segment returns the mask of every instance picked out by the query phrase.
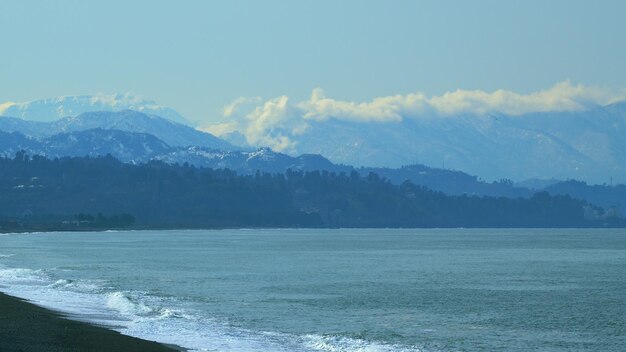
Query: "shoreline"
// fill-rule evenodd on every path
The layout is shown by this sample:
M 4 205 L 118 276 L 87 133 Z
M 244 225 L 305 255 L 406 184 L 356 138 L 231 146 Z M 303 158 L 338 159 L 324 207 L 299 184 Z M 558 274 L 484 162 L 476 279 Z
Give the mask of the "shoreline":
M 566 226 L 554 227 L 556 226 L 542 227 L 529 226 L 511 227 L 501 226 L 495 227 L 467 226 L 433 227 L 366 227 L 327 227 L 323 226 L 319 227 L 265 227 L 261 226 L 257 227 L 157 227 L 152 227 L 148 226 L 140 227 L 116 228 L 49 228 L 45 229 L 39 228 L 22 228 L 9 230 L 0 228 L 0 235 L 43 233 L 84 232 L 91 232 L 95 233 L 102 232 L 152 231 L 192 231 L 215 230 L 262 230 L 295 229 L 328 230 L 355 229 L 365 229 L 369 230 L 380 229 L 415 230 L 461 229 L 466 229 L 470 230 L 477 229 L 500 230 L 558 229 L 626 229 L 626 222 L 620 226 Z
M 178 346 L 145 340 L 129 336 L 107 328 L 69 319 L 58 312 L 53 311 L 22 299 L 0 292 L 0 351 L 6 352 L 21 351 L 80 352 L 78 351 L 105 352 L 113 351 L 126 352 L 144 351 L 149 352 L 179 352 L 188 350 Z

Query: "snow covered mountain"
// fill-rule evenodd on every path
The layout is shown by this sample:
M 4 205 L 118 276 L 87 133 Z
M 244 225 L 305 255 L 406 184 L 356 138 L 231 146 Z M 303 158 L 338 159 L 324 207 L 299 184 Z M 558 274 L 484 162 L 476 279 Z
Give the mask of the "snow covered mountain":
M 150 134 L 125 132 L 117 130 L 91 129 L 89 130 L 57 134 L 43 140 L 44 149 L 44 153 L 50 157 L 77 156 L 77 157 L 88 156 L 103 156 L 109 154 L 124 162 L 140 163 L 150 161 L 154 156 L 165 152 L 171 148 L 167 144 Z
M 42 150 L 40 141 L 27 137 L 22 134 L 18 132 L 8 132 L 0 131 L 0 156 L 10 157 L 14 156 L 16 153 L 23 150 L 35 154 L 39 154 Z
M 0 155 L 7 157 L 13 157 L 18 151 L 24 151 L 30 155 L 40 155 L 49 158 L 92 156 L 90 157 L 104 156 L 109 154 L 124 162 L 137 163 L 147 162 L 153 157 L 170 149 L 168 145 L 152 135 L 114 130 L 94 129 L 90 130 L 58 134 L 40 139 L 25 136 L 18 132 L 0 132 Z
M 72 156 L 103 156 L 109 154 L 124 162 L 136 164 L 156 160 L 171 164 L 189 164 L 198 167 L 206 167 L 216 169 L 229 169 L 241 174 L 254 174 L 257 170 L 269 173 L 284 173 L 288 170 L 297 171 L 325 171 L 350 174 L 353 170 L 367 177 L 371 171 L 398 185 L 408 179 L 416 184 L 421 185 L 453 195 L 468 194 L 518 197 L 532 195 L 530 191 L 512 187 L 506 183 L 484 183 L 475 177 L 461 172 L 431 168 L 421 165 L 413 165 L 397 169 L 383 168 L 355 168 L 351 166 L 334 164 L 320 155 L 306 154 L 294 157 L 265 148 L 252 151 L 223 151 L 199 147 L 172 147 L 150 134 L 101 129 L 86 130 L 59 134 L 37 140 L 15 132 L 0 132 L 0 155 L 11 158 L 19 151 L 23 150 L 32 155 L 40 155 L 50 158 Z
M 150 134 L 172 147 L 199 147 L 199 149 L 178 150 L 173 158 L 194 158 L 205 149 L 231 151 L 239 149 L 253 150 L 264 146 L 292 155 L 319 154 L 336 163 L 360 166 L 397 168 L 403 165 L 420 164 L 441 168 L 459 170 L 490 180 L 511 179 L 515 181 L 530 179 L 576 179 L 599 184 L 607 182 L 626 183 L 626 102 L 607 105 L 591 104 L 564 111 L 513 113 L 481 113 L 480 110 L 443 115 L 439 112 L 421 112 L 417 115 L 401 105 L 382 105 L 384 109 L 377 109 L 379 102 L 362 106 L 343 103 L 323 114 L 315 110 L 331 106 L 332 101 L 323 100 L 307 110 L 298 104 L 289 105 L 287 100 L 271 101 L 240 118 L 232 117 L 236 125 L 220 138 L 174 122 L 180 116 L 172 110 L 127 95 L 67 97 L 14 104 L 0 104 L 0 112 L 20 118 L 0 117 L 0 131 L 19 132 L 32 138 L 45 138 L 56 134 L 76 132 L 91 129 L 107 129 Z M 353 110 L 371 109 L 365 116 L 342 116 Z M 83 112 L 73 117 L 59 117 L 97 108 L 120 111 Z M 119 110 L 127 106 L 134 110 Z
M 288 151 L 292 154 L 310 153 L 323 155 L 333 162 L 355 165 L 393 167 L 412 164 L 424 164 L 433 167 L 460 170 L 490 180 L 511 179 L 518 181 L 532 178 L 547 179 L 576 179 L 594 183 L 608 183 L 611 176 L 615 182 L 626 183 L 626 101 L 606 106 L 592 105 L 583 110 L 528 113 L 519 115 L 495 114 L 463 114 L 447 116 L 430 116 L 406 117 L 391 121 L 360 121 L 330 117 L 316 118 L 294 117 L 278 126 L 264 126 L 264 135 L 248 135 L 247 141 L 278 141 L 289 146 Z M 247 128 L 250 118 L 245 118 L 237 131 L 258 133 L 259 127 Z M 241 143 L 242 136 L 237 132 L 222 136 L 233 143 Z M 268 118 L 262 121 L 273 121 Z
M 258 170 L 263 172 L 272 173 L 283 173 L 290 169 L 294 171 L 306 171 L 323 170 L 339 172 L 350 172 L 353 168 L 346 166 L 333 164 L 327 159 L 319 155 L 305 154 L 293 157 L 286 154 L 275 152 L 268 148 L 260 148 L 254 151 L 229 151 L 209 150 L 204 148 L 194 147 L 189 147 L 185 148 L 175 148 L 152 159 L 156 160 L 160 160 L 167 163 L 186 163 L 200 167 L 206 167 L 216 169 L 230 169 L 242 174 L 252 174 Z
M 37 139 L 32 137 L 28 137 L 18 132 L 0 132 L 0 155 L 7 157 L 12 157 L 18 152 L 22 150 L 32 155 L 40 155 L 50 158 L 61 157 L 104 156 L 109 154 L 123 162 L 134 163 L 143 163 L 153 160 L 157 160 L 172 164 L 182 164 L 187 163 L 194 166 L 221 169 L 227 168 L 242 174 L 254 174 L 257 170 L 269 173 L 284 173 L 287 169 L 306 171 L 320 170 L 341 171 L 350 172 L 352 168 L 340 165 L 335 165 L 320 155 L 303 155 L 296 157 L 274 152 L 268 148 L 261 148 L 255 151 L 227 151 L 195 146 L 186 147 L 169 145 L 151 134 L 97 128 L 79 131 L 65 132 Z
M 170 108 L 160 106 L 153 101 L 145 100 L 139 98 L 128 94 L 114 94 L 110 95 L 101 94 L 97 95 L 66 96 L 56 98 L 36 100 L 18 103 L 10 102 L 0 104 L 0 116 L 6 116 L 19 118 L 34 121 L 52 121 L 71 116 L 75 116 L 86 112 L 99 111 L 120 111 L 128 109 L 160 116 L 175 122 L 183 124 L 190 124 L 187 120 L 177 112 Z
M 74 117 L 68 117 L 48 122 L 32 121 L 8 117 L 0 117 L 0 130 L 8 132 L 19 132 L 27 136 L 40 139 L 61 133 L 66 133 L 96 129 L 115 130 L 148 134 L 152 135 L 171 146 L 197 146 L 207 148 L 225 150 L 232 150 L 236 149 L 229 143 L 206 132 L 199 131 L 191 127 L 168 120 L 155 115 L 150 115 L 131 110 L 123 110 L 118 112 L 104 111 L 83 113 Z

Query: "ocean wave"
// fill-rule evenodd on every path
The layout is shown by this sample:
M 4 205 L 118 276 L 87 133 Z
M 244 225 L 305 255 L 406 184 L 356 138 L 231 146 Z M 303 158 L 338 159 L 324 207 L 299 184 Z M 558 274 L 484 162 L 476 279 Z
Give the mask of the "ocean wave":
M 122 292 L 113 292 L 105 294 L 107 298 L 106 301 L 108 307 L 121 313 L 121 314 L 139 317 L 142 317 L 152 315 L 155 311 L 155 310 L 138 301 L 134 301 L 126 294 Z
M 25 235 L 40 234 L 44 232 L 36 231 L 34 232 L 14 232 L 0 233 L 0 236 L 8 236 L 21 235 Z
M 410 346 L 403 346 L 392 344 L 386 344 L 378 342 L 333 335 L 329 336 L 310 334 L 303 337 L 304 343 L 307 346 L 316 351 L 333 352 L 421 352 L 422 350 L 416 347 Z
M 59 279 L 46 286 L 56 289 L 62 289 L 75 291 L 87 293 L 96 293 L 103 290 L 102 286 L 96 283 L 90 282 L 91 281 L 79 280 Z
M 21 285 L 30 284 L 41 284 L 47 282 L 48 278 L 43 270 L 36 270 L 20 268 L 0 268 L 0 282 L 9 285 L 13 285 L 17 284 Z
M 185 309 L 183 302 L 173 297 L 161 297 L 138 291 L 112 290 L 106 282 L 60 278 L 43 269 L 8 268 L 0 266 L 0 284 L 6 293 L 29 300 L 39 305 L 71 315 L 73 318 L 106 326 L 128 335 L 182 346 L 192 351 L 210 351 L 233 352 L 255 351 L 286 352 L 416 352 L 421 350 L 413 347 L 393 345 L 339 336 L 307 335 L 297 335 L 275 332 L 261 332 L 233 326 L 227 323 L 193 310 Z

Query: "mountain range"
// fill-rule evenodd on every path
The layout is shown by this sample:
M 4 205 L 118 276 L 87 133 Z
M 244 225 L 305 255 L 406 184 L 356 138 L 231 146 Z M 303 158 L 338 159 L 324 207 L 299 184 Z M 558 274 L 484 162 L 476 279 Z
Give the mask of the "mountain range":
M 461 170 L 488 180 L 510 179 L 520 182 L 529 179 L 575 179 L 597 184 L 608 183 L 612 178 L 615 183 L 626 183 L 626 101 L 604 106 L 589 104 L 578 110 L 528 113 L 517 115 L 498 113 L 412 116 L 404 116 L 397 121 L 378 122 L 339 118 L 330 115 L 322 119 L 312 119 L 301 116 L 290 117 L 304 124 L 296 128 L 286 128 L 291 122 L 278 119 L 271 125 L 263 127 L 263 133 L 290 141 L 289 155 L 319 154 L 336 164 L 344 164 L 368 167 L 398 168 L 404 165 L 422 164 L 434 168 Z M 247 116 L 241 120 L 236 131 L 224 134 L 222 139 L 189 126 L 186 119 L 172 109 L 128 95 L 73 96 L 19 103 L 0 103 L 0 114 L 14 118 L 0 118 L 0 130 L 12 132 L 16 131 L 35 138 L 43 138 L 58 134 L 99 128 L 151 134 L 171 146 L 192 146 L 229 151 L 240 150 L 254 150 L 260 147 L 268 147 L 281 152 L 280 146 L 272 146 L 266 138 L 251 144 L 250 133 L 259 133 L 258 128 L 249 128 L 251 124 L 262 123 Z M 269 115 L 263 123 L 274 120 Z
M 67 117 L 48 122 L 26 120 L 13 117 L 0 117 L 0 130 L 7 132 L 18 132 L 26 136 L 39 139 L 49 137 L 57 134 L 83 131 L 91 129 L 116 130 L 139 133 L 149 134 L 154 136 L 171 146 L 195 146 L 223 150 L 232 150 L 237 149 L 227 142 L 208 133 L 197 130 L 189 126 L 171 121 L 156 115 L 151 115 L 131 110 L 123 110 L 118 112 L 107 111 L 86 112 L 73 117 Z
M 95 128 L 80 131 L 64 132 L 41 138 L 34 138 L 15 131 L 11 132 L 0 131 L 0 156 L 11 157 L 22 151 L 32 155 L 39 155 L 49 158 L 76 157 L 88 156 L 93 157 L 110 155 L 123 162 L 137 164 L 153 161 L 160 161 L 170 164 L 184 164 L 215 169 L 229 169 L 241 174 L 253 174 L 257 171 L 268 173 L 283 173 L 290 169 L 302 171 L 324 170 L 338 172 L 350 172 L 352 167 L 336 165 L 320 155 L 303 155 L 295 157 L 275 152 L 268 148 L 262 148 L 252 151 L 231 151 L 195 146 L 171 146 L 153 135 L 112 129 Z
M 406 181 L 451 195 L 485 196 L 515 198 L 530 198 L 538 191 L 545 191 L 557 195 L 568 195 L 587 200 L 606 209 L 614 208 L 618 211 L 626 206 L 626 186 L 591 186 L 579 181 L 535 180 L 534 188 L 515 185 L 511 180 L 503 180 L 496 182 L 488 182 L 460 171 L 432 168 L 422 165 L 410 165 L 399 168 L 379 168 L 363 167 L 357 168 L 347 165 L 333 163 L 322 156 L 313 154 L 305 154 L 295 157 L 275 152 L 268 148 L 261 148 L 251 151 L 232 150 L 226 151 L 195 146 L 171 146 L 151 134 L 108 129 L 97 128 L 79 131 L 65 132 L 37 139 L 17 132 L 0 132 L 0 156 L 11 157 L 22 151 L 32 155 L 40 155 L 49 158 L 78 157 L 86 156 L 95 157 L 110 155 L 123 162 L 137 164 L 157 161 L 169 164 L 184 164 L 213 169 L 229 169 L 243 175 L 261 172 L 272 174 L 303 171 L 329 172 L 348 175 L 355 172 L 362 177 L 375 174 L 393 184 L 399 185 Z
M 600 184 L 624 182 L 626 159 L 626 102 L 602 107 L 594 106 L 583 112 L 539 113 L 516 116 L 499 115 L 421 119 L 405 119 L 398 124 L 369 124 L 331 119 L 311 123 L 297 144 L 299 149 L 312 152 L 294 156 L 248 145 L 238 147 L 211 134 L 157 115 L 131 110 L 86 112 L 62 118 L 40 118 L 47 121 L 37 121 L 16 117 L 0 117 L 0 154 L 10 157 L 21 150 L 50 157 L 111 155 L 122 161 L 136 164 L 151 161 L 160 161 L 170 164 L 190 164 L 198 167 L 227 168 L 242 174 L 252 174 L 258 170 L 269 173 L 283 173 L 290 169 L 305 171 L 320 170 L 349 173 L 355 171 L 364 176 L 372 172 L 398 185 L 406 180 L 451 195 L 482 195 L 512 197 L 528 197 L 540 190 L 563 194 L 574 194 L 606 207 L 626 205 L 626 194 L 611 185 L 588 186 L 584 183 L 565 184 L 558 179 L 596 180 Z M 21 110 L 7 110 L 3 103 L 4 111 L 22 111 L 26 115 L 49 109 L 59 103 L 76 102 L 76 106 L 86 109 L 87 97 L 77 97 L 18 104 Z M 520 180 L 522 176 L 534 177 L 524 182 L 513 183 L 510 178 Z M 490 176 L 498 176 L 497 181 L 484 181 Z M 439 165 L 437 158 L 442 158 L 440 168 L 425 165 Z M 246 137 L 240 134 L 238 144 Z
M 417 163 L 430 166 L 461 170 L 492 181 L 507 178 L 519 181 L 533 178 L 546 179 L 577 179 L 595 183 L 608 183 L 611 177 L 618 182 L 626 183 L 626 101 L 605 106 L 587 105 L 582 110 L 541 112 L 510 115 L 501 113 L 467 114 L 459 113 L 451 116 L 427 115 L 415 117 L 403 116 L 398 120 L 380 121 L 349 119 L 330 116 L 315 119 L 295 116 L 285 121 L 263 114 L 263 121 L 269 121 L 262 129 L 248 116 L 240 119 L 237 131 L 221 136 L 232 143 L 241 145 L 244 140 L 275 141 L 279 149 L 288 140 L 289 151 L 294 154 L 310 153 L 323 155 L 334 162 L 361 166 L 396 167 Z

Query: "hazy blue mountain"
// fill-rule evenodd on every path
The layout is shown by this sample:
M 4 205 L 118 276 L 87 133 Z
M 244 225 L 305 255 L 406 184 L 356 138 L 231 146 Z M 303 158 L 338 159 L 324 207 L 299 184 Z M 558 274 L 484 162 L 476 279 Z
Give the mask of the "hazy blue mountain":
M 44 139 L 42 143 L 45 149 L 45 153 L 50 157 L 77 156 L 103 156 L 109 154 L 124 162 L 138 163 L 150 161 L 154 156 L 162 154 L 171 148 L 167 144 L 150 134 L 125 132 L 116 130 L 92 129 L 90 130 L 80 131 L 58 134 Z
M 186 147 L 172 146 L 150 134 L 97 128 L 82 131 L 64 132 L 37 140 L 13 133 L 11 141 L 6 137 L 2 138 L 5 142 L 0 150 L 5 155 L 13 155 L 16 151 L 23 149 L 30 153 L 43 155 L 49 157 L 76 156 L 94 156 L 110 154 L 121 161 L 135 163 L 146 162 L 150 160 L 158 160 L 171 164 L 182 164 L 187 163 L 191 165 L 216 169 L 230 169 L 240 174 L 254 174 L 257 170 L 268 173 L 283 173 L 290 169 L 296 171 L 306 171 L 323 170 L 338 173 L 349 173 L 354 170 L 364 176 L 374 172 L 396 184 L 401 184 L 405 180 L 453 195 L 467 194 L 505 196 L 526 196 L 529 192 L 522 191 L 507 183 L 486 183 L 474 176 L 456 171 L 430 168 L 422 165 L 407 166 L 398 169 L 384 168 L 355 168 L 346 165 L 334 164 L 321 155 L 305 154 L 296 157 L 281 153 L 275 152 L 268 148 L 262 148 L 252 151 L 227 151 L 196 146 Z
M 132 110 L 125 110 L 117 112 L 105 111 L 83 113 L 74 117 L 68 117 L 50 122 L 39 122 L 7 117 L 0 118 L 0 130 L 11 132 L 19 132 L 25 135 L 36 138 L 44 138 L 57 134 L 96 129 L 104 129 L 151 134 L 171 146 L 198 146 L 208 148 L 224 150 L 231 150 L 236 149 L 227 142 L 214 136 L 209 133 L 200 131 L 188 126 L 171 121 L 155 115 L 150 115 Z
M 147 134 L 127 132 L 116 130 L 94 129 L 90 130 L 62 133 L 41 139 L 36 139 L 22 135 L 18 132 L 9 133 L 0 131 L 0 155 L 11 157 L 21 150 L 33 155 L 39 155 L 51 158 L 74 156 L 104 156 L 109 154 L 123 162 L 138 163 L 147 162 L 155 156 L 165 152 L 171 148 L 166 143 L 151 135 Z
M 595 205 L 603 207 L 605 210 L 613 212 L 618 216 L 626 216 L 626 185 L 612 185 L 608 184 L 600 185 L 589 185 L 584 182 L 571 180 L 550 185 L 543 190 L 554 195 L 568 195 L 572 197 L 585 200 Z
M 197 146 L 225 150 L 229 150 L 234 149 L 232 145 L 214 136 L 209 133 L 200 131 L 185 125 L 173 122 L 155 115 L 150 115 L 131 110 L 125 110 L 118 112 L 105 112 L 107 111 L 83 113 L 77 116 L 63 119 L 53 122 L 58 132 L 67 132 L 91 129 L 95 128 L 114 129 L 130 132 L 135 132 L 151 134 L 160 139 L 171 146 Z
M 564 181 L 553 179 L 538 179 L 534 178 L 514 183 L 516 187 L 525 188 L 532 190 L 541 190 L 558 183 Z
M 0 131 L 0 156 L 12 157 L 16 153 L 23 150 L 27 151 L 34 154 L 39 152 L 41 149 L 41 143 L 34 139 L 27 137 L 23 135 L 18 132 L 8 132 Z
M 433 168 L 423 165 L 416 164 L 414 165 L 409 165 L 398 168 L 379 168 L 363 167 L 356 170 L 364 176 L 371 172 L 388 179 L 396 185 L 408 180 L 414 184 L 424 186 L 430 189 L 440 191 L 450 195 L 472 195 L 516 198 L 521 197 L 531 197 L 535 192 L 527 188 L 515 186 L 510 180 L 504 179 L 499 181 L 487 182 L 479 178 L 460 171 L 437 168 Z
M 275 152 L 268 148 L 260 148 L 254 151 L 225 151 L 194 146 L 190 147 L 171 146 L 149 134 L 100 129 L 93 129 L 59 134 L 44 138 L 39 141 L 13 133 L 14 142 L 6 143 L 0 151 L 3 155 L 13 155 L 16 151 L 23 149 L 30 153 L 43 155 L 47 157 L 111 155 L 124 162 L 137 163 L 158 160 L 171 164 L 186 164 L 216 169 L 229 169 L 241 174 L 254 174 L 257 170 L 266 173 L 284 173 L 288 170 L 299 171 L 312 171 L 317 170 L 348 174 L 355 170 L 363 177 L 372 172 L 390 180 L 393 184 L 400 184 L 407 180 L 419 185 L 451 195 L 480 195 L 518 197 L 527 197 L 533 194 L 530 190 L 513 186 L 509 181 L 487 183 L 474 176 L 458 171 L 432 168 L 421 165 L 405 166 L 397 169 L 387 168 L 356 168 L 346 165 L 334 164 L 321 155 L 305 154 L 294 157 L 286 154 Z
M 490 180 L 511 179 L 518 181 L 534 178 L 543 179 L 578 179 L 596 183 L 608 182 L 611 175 L 616 182 L 626 183 L 626 102 L 605 106 L 592 106 L 583 111 L 534 113 L 517 116 L 500 114 L 417 117 L 406 117 L 400 122 L 357 122 L 330 118 L 319 121 L 307 120 L 308 127 L 304 132 L 288 136 L 294 142 L 295 154 L 310 153 L 323 155 L 333 162 L 359 166 L 399 168 L 403 165 L 416 164 L 459 170 Z M 241 143 L 241 137 L 236 133 L 224 136 L 233 143 Z
M 182 164 L 186 163 L 199 167 L 206 167 L 216 169 L 223 169 L 227 168 L 242 174 L 252 174 L 258 170 L 267 173 L 284 173 L 287 169 L 306 171 L 319 170 L 340 171 L 349 172 L 353 168 L 340 165 L 335 165 L 320 155 L 303 155 L 296 157 L 274 152 L 268 148 L 261 148 L 255 151 L 228 151 L 196 146 L 186 147 L 172 146 L 159 139 L 151 134 L 99 128 L 60 133 L 50 136 L 37 139 L 25 136 L 17 132 L 0 132 L 0 155 L 12 156 L 18 151 L 23 150 L 31 154 L 37 154 L 51 158 L 69 156 L 104 156 L 108 154 L 124 162 L 137 163 L 147 162 L 151 160 L 158 160 L 171 164 Z
M 145 100 L 126 94 L 116 94 L 108 95 L 101 94 L 97 95 L 66 96 L 55 98 L 37 100 L 19 103 L 7 103 L 0 106 L 0 116 L 9 116 L 34 121 L 52 121 L 71 116 L 75 116 L 86 112 L 99 111 L 120 111 L 129 109 L 150 114 L 157 115 L 178 123 L 189 124 L 187 120 L 177 112 L 170 108 L 160 106 L 153 101 Z
M 254 151 L 226 151 L 212 150 L 196 147 L 190 147 L 186 148 L 173 148 L 168 152 L 153 158 L 170 164 L 179 163 L 187 163 L 191 165 L 216 169 L 229 169 L 237 172 L 240 174 L 251 174 L 260 171 L 268 173 L 285 173 L 288 169 L 302 171 L 324 170 L 338 172 L 350 172 L 353 168 L 346 166 L 333 164 L 327 159 L 319 155 L 302 155 L 295 157 L 290 156 L 286 154 L 275 152 L 268 148 L 260 148 Z
M 46 122 L 24 120 L 24 119 L 12 117 L 4 116 L 0 116 L 0 131 L 7 132 L 17 132 L 23 135 L 31 137 L 36 138 L 42 137 L 50 134 L 51 124 Z
M 577 179 L 595 183 L 608 182 L 611 176 L 617 182 L 626 183 L 626 101 L 606 106 L 590 106 L 585 111 L 533 113 L 517 116 L 500 114 L 407 118 L 398 123 L 355 122 L 329 118 L 322 121 L 308 120 L 309 128 L 303 133 L 289 137 L 296 143 L 292 155 L 309 154 L 321 154 L 333 162 L 358 166 L 398 168 L 404 165 L 418 164 L 464 171 L 491 181 L 508 178 L 518 181 L 529 179 Z M 0 114 L 28 119 L 0 118 L 0 130 L 11 132 L 17 131 L 32 137 L 41 138 L 60 133 L 100 128 L 152 134 L 172 146 L 197 146 L 210 149 L 235 150 L 230 144 L 209 134 L 176 124 L 170 121 L 184 122 L 184 118 L 173 110 L 131 96 L 117 95 L 76 96 L 2 105 Z M 249 149 L 244 134 L 236 131 L 224 136 L 226 140 Z M 89 112 L 97 109 L 110 111 Z M 50 121 L 45 123 L 31 120 Z
M 171 146 L 150 134 L 102 129 L 92 129 L 82 131 L 66 132 L 39 139 L 25 136 L 17 132 L 0 132 L 0 156 L 11 157 L 21 150 L 50 158 L 72 156 L 103 156 L 109 154 L 124 162 L 136 164 L 157 160 L 170 164 L 187 164 L 195 166 L 216 169 L 229 169 L 241 174 L 253 174 L 259 171 L 267 173 L 284 173 L 288 170 L 297 171 L 324 171 L 348 174 L 354 171 L 366 178 L 372 172 L 398 186 L 406 181 L 451 195 L 469 195 L 517 198 L 529 198 L 539 191 L 544 191 L 556 195 L 566 194 L 572 196 L 621 214 L 626 206 L 626 186 L 621 185 L 615 186 L 608 185 L 596 186 L 577 181 L 560 181 L 552 180 L 531 182 L 528 187 L 521 187 L 506 179 L 495 182 L 486 182 L 477 177 L 460 171 L 432 168 L 422 165 L 411 165 L 398 168 L 355 168 L 351 166 L 335 164 L 320 155 L 307 154 L 295 157 L 263 148 L 253 151 L 223 151 L 199 147 L 189 147 Z

